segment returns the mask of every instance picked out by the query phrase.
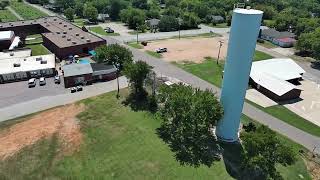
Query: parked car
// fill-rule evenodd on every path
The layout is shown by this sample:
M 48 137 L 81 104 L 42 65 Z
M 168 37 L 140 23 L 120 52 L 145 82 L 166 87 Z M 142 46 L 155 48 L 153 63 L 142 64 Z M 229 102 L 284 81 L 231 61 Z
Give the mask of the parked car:
M 58 75 L 54 77 L 54 80 L 55 84 L 60 84 L 61 80 L 60 82 L 60 75 L 59 77 Z
M 36 85 L 36 79 L 35 78 L 31 78 L 30 80 L 29 78 L 28 84 L 29 88 L 37 86 Z
M 46 81 L 44 77 L 40 77 L 39 81 L 39 85 L 42 86 L 46 85 Z
M 70 90 L 72 94 L 73 93 L 77 92 L 77 88 L 76 87 L 72 87 Z
M 114 30 L 109 27 L 107 27 L 103 30 L 105 30 L 105 32 L 110 33 L 114 33 Z
M 167 48 L 159 48 L 155 50 L 157 51 L 155 52 L 160 53 L 167 52 Z
M 83 89 L 83 87 L 81 86 L 77 86 L 76 89 L 78 91 L 82 91 Z

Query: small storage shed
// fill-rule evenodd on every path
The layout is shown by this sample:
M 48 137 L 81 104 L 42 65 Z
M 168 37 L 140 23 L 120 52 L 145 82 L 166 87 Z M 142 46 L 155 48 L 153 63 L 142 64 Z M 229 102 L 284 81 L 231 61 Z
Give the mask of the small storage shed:
M 68 65 L 64 65 L 62 68 L 63 71 L 65 88 L 73 87 L 78 85 L 82 85 L 91 84 L 92 82 L 92 75 L 93 71 L 90 64 L 70 64 Z

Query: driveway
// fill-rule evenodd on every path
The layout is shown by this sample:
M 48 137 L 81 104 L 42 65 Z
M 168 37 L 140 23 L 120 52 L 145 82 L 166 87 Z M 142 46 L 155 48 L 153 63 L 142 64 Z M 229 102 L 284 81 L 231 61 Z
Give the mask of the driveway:
M 63 82 L 63 78 L 61 78 L 62 82 L 61 84 L 55 84 L 54 82 L 54 78 L 47 78 L 46 81 L 46 85 L 44 86 L 39 86 L 39 80 L 37 80 L 37 85 L 33 88 L 29 88 L 28 85 L 28 81 L 23 81 L 4 84 L 0 84 L 0 108 L 6 107 L 11 105 L 20 103 L 47 96 L 54 96 L 68 92 L 68 90 L 64 88 Z
M 99 26 L 101 26 L 104 30 L 107 27 L 109 27 L 115 31 L 115 33 L 119 33 L 121 37 L 122 36 L 132 36 L 127 32 L 133 31 L 129 29 L 128 28 L 124 23 L 118 22 L 107 22 L 105 23 L 99 23 L 98 27 Z
M 80 100 L 95 96 L 112 91 L 115 91 L 117 88 L 117 84 L 116 80 L 107 82 L 97 83 L 89 86 L 85 86 L 82 92 L 70 93 L 68 89 L 63 90 L 59 93 L 51 94 L 45 90 L 36 92 L 31 95 L 27 93 L 23 94 L 23 90 L 19 90 L 19 96 L 15 97 L 13 92 L 11 98 L 19 99 L 19 102 L 9 105 L 7 102 L 7 106 L 2 106 L 0 109 L 0 122 L 3 121 L 23 116 L 41 111 L 58 106 L 64 105 L 76 102 Z M 120 77 L 119 82 L 120 88 L 124 88 L 128 86 L 127 79 L 124 77 Z M 20 97 L 27 97 L 28 99 L 24 101 L 20 101 Z M 41 95 L 35 94 L 40 92 L 44 94 Z M 10 90 L 13 91 L 13 89 Z

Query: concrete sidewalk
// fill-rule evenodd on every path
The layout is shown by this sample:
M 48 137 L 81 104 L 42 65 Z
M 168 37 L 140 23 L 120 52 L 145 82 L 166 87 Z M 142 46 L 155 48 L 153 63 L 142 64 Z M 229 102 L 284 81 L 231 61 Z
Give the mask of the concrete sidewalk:
M 105 93 L 117 90 L 117 84 L 116 80 L 102 83 L 97 83 L 93 85 L 84 87 L 82 92 L 71 93 L 69 92 L 65 94 L 61 94 L 54 96 L 48 96 L 17 104 L 0 109 L 0 122 L 11 119 L 23 116 L 41 111 L 52 108 L 58 106 L 64 105 L 76 102 L 80 100 L 88 98 L 99 95 Z M 120 88 L 124 88 L 128 86 L 127 78 L 123 77 L 119 77 L 119 82 Z

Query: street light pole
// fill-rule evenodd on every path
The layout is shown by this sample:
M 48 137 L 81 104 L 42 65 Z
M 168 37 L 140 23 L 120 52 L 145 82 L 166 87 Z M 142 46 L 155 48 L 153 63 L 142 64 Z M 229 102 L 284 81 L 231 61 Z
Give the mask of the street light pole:
M 217 64 L 219 64 L 219 62 L 218 62 L 220 58 L 220 54 L 222 45 L 223 45 L 223 41 L 219 41 L 219 49 L 218 53 Z
M 118 63 L 114 63 L 114 67 L 115 65 L 117 72 L 116 70 L 117 84 L 117 93 L 116 98 L 119 99 L 120 95 L 120 91 L 119 93 L 120 89 L 119 84 L 119 76 L 120 64 Z

